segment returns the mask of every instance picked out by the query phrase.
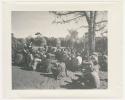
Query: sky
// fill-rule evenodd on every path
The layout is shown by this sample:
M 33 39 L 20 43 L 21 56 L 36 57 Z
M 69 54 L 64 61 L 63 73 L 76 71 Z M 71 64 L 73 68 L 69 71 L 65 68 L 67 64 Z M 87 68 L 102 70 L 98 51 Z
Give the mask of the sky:
M 86 23 L 86 19 L 84 18 L 82 19 L 78 22 L 77 23 L 74 21 L 71 22 L 66 24 L 60 24 L 52 23 L 55 19 L 56 18 L 53 14 L 46 11 L 12 11 L 11 16 L 11 29 L 13 34 L 14 32 L 15 37 L 22 38 L 24 38 L 28 36 L 35 36 L 34 34 L 38 32 L 40 32 L 43 36 L 52 37 L 65 37 L 69 34 L 68 31 L 68 30 L 73 29 L 77 29 L 79 26 L 84 25 L 86 26 L 87 25 Z M 81 28 L 79 29 L 78 30 L 78 36 L 81 37 L 86 33 L 88 29 L 86 28 Z

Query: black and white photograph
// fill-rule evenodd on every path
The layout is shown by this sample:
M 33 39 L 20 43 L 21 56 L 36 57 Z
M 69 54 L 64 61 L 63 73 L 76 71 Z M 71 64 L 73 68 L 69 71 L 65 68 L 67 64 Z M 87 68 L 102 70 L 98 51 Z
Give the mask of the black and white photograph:
M 39 90 L 48 89 L 90 89 L 108 89 L 108 30 L 108 11 L 103 11 L 98 10 L 94 11 L 82 10 L 84 11 L 78 11 L 11 11 L 11 51 L 12 85 L 12 90 L 20 90 L 41 89 Z

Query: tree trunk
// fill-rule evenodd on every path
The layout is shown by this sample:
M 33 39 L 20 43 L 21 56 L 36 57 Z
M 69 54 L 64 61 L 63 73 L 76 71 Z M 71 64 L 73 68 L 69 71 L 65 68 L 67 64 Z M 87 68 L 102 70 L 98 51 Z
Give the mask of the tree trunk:
M 88 25 L 88 40 L 89 38 L 88 43 L 89 49 L 88 52 L 89 50 L 89 55 L 91 55 L 94 51 L 95 53 L 95 23 L 97 12 L 95 11 L 92 11 L 88 12 L 84 12 Z
M 93 28 L 92 28 L 90 24 L 90 27 L 88 31 L 89 31 L 89 36 L 88 34 L 89 38 L 88 36 L 89 40 L 89 42 L 88 40 L 89 44 L 89 55 L 91 55 L 95 50 L 95 37 Z
M 96 15 L 95 17 L 96 13 L 97 12 L 90 11 L 90 19 L 88 24 L 89 28 L 88 30 L 89 36 L 89 55 L 91 55 L 94 51 L 95 53 L 95 19 Z

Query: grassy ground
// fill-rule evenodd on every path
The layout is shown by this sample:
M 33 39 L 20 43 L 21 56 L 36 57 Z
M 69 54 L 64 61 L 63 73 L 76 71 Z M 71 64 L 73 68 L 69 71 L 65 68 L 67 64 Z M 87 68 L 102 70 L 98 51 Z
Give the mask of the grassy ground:
M 53 75 L 50 75 L 39 72 L 32 71 L 26 70 L 21 69 L 21 67 L 15 66 L 13 66 L 12 69 L 12 88 L 15 89 L 87 89 L 89 88 L 85 87 L 83 83 L 80 83 L 77 81 L 78 77 L 76 74 L 76 73 L 69 71 L 68 72 L 69 77 L 67 77 L 61 80 L 58 80 L 54 79 Z M 107 72 L 100 72 L 101 86 L 100 88 L 102 89 L 106 89 L 108 85 L 107 78 Z

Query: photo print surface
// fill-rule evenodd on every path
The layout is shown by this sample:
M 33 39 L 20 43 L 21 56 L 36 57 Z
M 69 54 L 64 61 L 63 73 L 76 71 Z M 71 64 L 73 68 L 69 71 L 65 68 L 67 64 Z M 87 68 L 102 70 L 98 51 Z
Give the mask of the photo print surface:
M 21 89 L 107 89 L 108 87 L 108 26 L 108 11 L 11 11 L 11 40 L 12 56 L 11 54 L 12 62 L 12 89 L 16 90 Z

